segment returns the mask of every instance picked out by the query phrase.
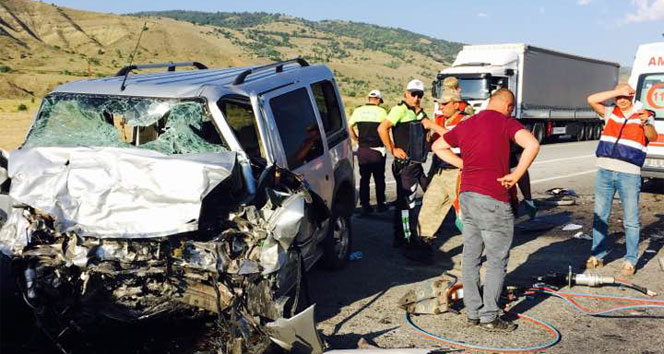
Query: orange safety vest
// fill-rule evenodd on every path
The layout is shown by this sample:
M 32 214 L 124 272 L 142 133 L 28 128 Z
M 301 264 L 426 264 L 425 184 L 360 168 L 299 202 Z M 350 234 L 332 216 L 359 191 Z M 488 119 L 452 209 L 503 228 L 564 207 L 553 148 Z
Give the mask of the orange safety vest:
M 459 114 L 453 119 L 445 124 L 446 117 L 441 114 L 436 114 L 434 119 L 436 124 L 448 130 L 454 129 L 458 124 L 460 122 L 467 116 L 465 112 L 459 110 Z M 432 136 L 432 141 L 438 140 L 439 136 L 436 132 Z
M 641 167 L 644 163 L 646 157 L 647 147 L 647 141 L 644 128 L 641 123 L 639 113 L 635 113 L 626 119 L 619 107 L 614 107 L 609 117 L 606 117 L 606 124 L 601 136 L 596 152 L 596 157 L 602 157 L 618 159 Z

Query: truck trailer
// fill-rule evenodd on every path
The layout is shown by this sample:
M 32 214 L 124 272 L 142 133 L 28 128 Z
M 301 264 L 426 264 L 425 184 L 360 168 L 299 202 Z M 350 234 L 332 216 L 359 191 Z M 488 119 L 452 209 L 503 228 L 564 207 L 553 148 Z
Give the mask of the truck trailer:
M 595 140 L 600 138 L 602 127 L 602 122 L 588 104 L 586 98 L 589 94 L 613 88 L 618 82 L 619 64 L 600 60 L 562 53 L 525 44 L 491 44 L 489 45 L 467 45 L 460 51 L 451 67 L 441 70 L 432 85 L 433 97 L 438 98 L 442 92 L 442 82 L 446 77 L 453 76 L 459 80 L 462 98 L 471 104 L 476 112 L 480 110 L 483 102 L 489 98 L 491 92 L 498 88 L 507 88 L 514 92 L 516 97 L 514 114 L 535 136 L 541 143 L 550 137 L 568 135 L 578 140 Z

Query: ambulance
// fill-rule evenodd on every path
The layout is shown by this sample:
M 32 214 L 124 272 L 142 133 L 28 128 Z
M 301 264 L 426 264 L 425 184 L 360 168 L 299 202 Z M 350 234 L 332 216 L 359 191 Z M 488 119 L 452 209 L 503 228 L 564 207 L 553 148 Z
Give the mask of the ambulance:
M 664 179 L 664 42 L 655 42 L 657 43 L 641 44 L 637 50 L 631 74 L 629 80 L 629 84 L 636 90 L 635 100 L 642 103 L 644 108 L 655 112 L 655 127 L 659 137 L 654 141 L 650 141 L 647 150 L 647 156 L 642 171 L 642 177 Z

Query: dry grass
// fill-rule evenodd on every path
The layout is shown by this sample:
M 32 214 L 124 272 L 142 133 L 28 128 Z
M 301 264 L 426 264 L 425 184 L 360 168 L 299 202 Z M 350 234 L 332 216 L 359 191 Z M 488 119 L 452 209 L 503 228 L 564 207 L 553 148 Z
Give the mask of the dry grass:
M 29 102 L 29 112 L 34 112 L 42 97 L 60 84 L 69 81 L 111 75 L 127 63 L 143 24 L 148 28 L 143 34 L 138 52 L 134 61 L 139 63 L 197 60 L 213 68 L 267 63 L 270 59 L 258 57 L 245 47 L 235 44 L 218 31 L 219 27 L 200 25 L 164 18 L 141 18 L 83 11 L 58 7 L 41 2 L 21 0 L 3 0 L 0 17 L 14 29 L 4 27 L 15 40 L 7 36 L 0 36 L 0 65 L 9 67 L 12 71 L 0 74 L 0 147 L 7 149 L 15 148 L 23 138 L 33 114 L 16 112 L 15 108 L 22 103 Z M 337 78 L 347 114 L 365 101 L 365 95 L 372 89 L 381 89 L 388 107 L 400 102 L 402 89 L 411 78 L 419 78 L 428 85 L 442 65 L 418 53 L 404 51 L 405 55 L 415 59 L 409 63 L 379 51 L 347 49 L 351 56 L 340 58 L 332 58 L 325 64 L 338 73 Z M 308 34 L 319 38 L 291 37 L 290 41 L 295 47 L 275 47 L 283 58 L 314 55 L 315 47 L 327 46 L 329 34 L 314 31 L 303 24 L 278 22 L 254 27 L 258 29 L 288 33 L 298 32 L 303 27 Z M 246 31 L 223 29 L 242 42 L 247 40 Z M 335 37 L 335 41 L 357 43 L 357 39 L 349 37 Z M 18 17 L 34 36 L 24 30 L 14 17 Z M 425 107 L 431 107 L 431 102 L 425 97 Z M 398 67 L 388 67 L 389 63 L 398 63 Z M 359 79 L 365 84 L 356 84 Z

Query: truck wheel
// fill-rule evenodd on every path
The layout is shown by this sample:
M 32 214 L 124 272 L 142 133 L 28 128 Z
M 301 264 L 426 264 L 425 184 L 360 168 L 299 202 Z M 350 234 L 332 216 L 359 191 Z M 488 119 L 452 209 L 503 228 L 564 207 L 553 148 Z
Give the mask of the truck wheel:
M 323 244 L 323 263 L 325 267 L 331 270 L 337 270 L 343 268 L 349 260 L 352 242 L 351 223 L 350 216 L 344 216 L 333 213 L 330 218 L 330 223 L 328 229 L 328 234 Z
M 603 126 L 601 125 L 603 124 L 596 124 L 592 127 L 594 127 L 593 132 L 593 139 L 595 140 L 599 140 L 601 136 Z
M 533 126 L 532 132 L 537 141 L 541 144 L 544 142 L 545 136 L 544 127 L 542 123 L 535 123 Z
M 584 125 L 584 136 L 585 134 L 584 140 L 592 140 L 593 138 L 593 131 L 594 125 L 592 124 L 588 124 Z
M 585 140 L 586 134 L 586 130 L 585 125 L 579 124 L 576 135 L 576 141 L 581 141 Z

